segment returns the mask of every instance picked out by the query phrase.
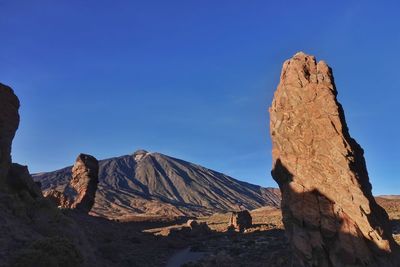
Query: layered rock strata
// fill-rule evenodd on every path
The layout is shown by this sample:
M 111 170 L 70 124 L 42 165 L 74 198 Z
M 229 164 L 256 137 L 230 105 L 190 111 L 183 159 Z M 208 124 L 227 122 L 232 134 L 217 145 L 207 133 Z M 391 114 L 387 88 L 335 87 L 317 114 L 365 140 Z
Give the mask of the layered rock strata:
M 398 249 L 392 237 L 387 214 L 375 201 L 372 195 L 363 150 L 357 142 L 350 136 L 342 107 L 337 100 L 337 93 L 331 69 L 324 61 L 317 62 L 314 57 L 300 52 L 284 63 L 279 83 L 270 110 L 270 130 L 273 146 L 273 166 L 272 175 L 280 187 L 282 194 L 282 208 L 285 230 L 294 250 L 295 264 L 302 266 L 397 266 L 396 260 Z

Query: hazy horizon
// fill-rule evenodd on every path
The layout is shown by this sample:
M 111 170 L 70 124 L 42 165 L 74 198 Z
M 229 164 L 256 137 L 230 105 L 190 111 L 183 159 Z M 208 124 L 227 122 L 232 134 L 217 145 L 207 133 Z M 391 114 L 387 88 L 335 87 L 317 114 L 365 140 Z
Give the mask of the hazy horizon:
M 51 171 L 71 165 L 81 151 L 102 159 L 129 154 L 138 149 L 158 152 L 192 162 L 247 182 L 268 187 L 278 187 L 269 174 L 272 166 L 268 108 L 278 83 L 283 62 L 299 51 L 314 55 L 317 59 L 326 61 L 333 69 L 339 100 L 343 106 L 351 135 L 363 147 L 374 195 L 400 194 L 400 155 L 398 103 L 400 82 L 396 78 L 400 56 L 397 11 L 400 5 L 394 2 L 383 7 L 380 3 L 349 1 L 332 5 L 309 2 L 288 4 L 257 1 L 251 4 L 224 2 L 181 3 L 176 1 L 136 3 L 62 2 L 46 1 L 21 3 L 0 1 L 0 31 L 3 37 L 0 52 L 0 82 L 12 87 L 21 101 L 21 121 L 13 146 L 13 161 L 27 165 L 32 173 Z

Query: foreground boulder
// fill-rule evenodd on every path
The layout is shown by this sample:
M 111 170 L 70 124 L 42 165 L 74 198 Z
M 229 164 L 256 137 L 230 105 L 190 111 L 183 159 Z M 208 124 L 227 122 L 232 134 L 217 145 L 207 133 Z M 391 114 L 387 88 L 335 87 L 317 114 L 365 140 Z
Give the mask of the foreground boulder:
M 362 148 L 349 134 L 342 107 L 337 100 L 337 93 L 331 70 L 325 62 L 321 61 L 317 63 L 314 57 L 298 52 L 294 57 L 284 63 L 279 84 L 270 110 L 270 130 L 273 146 L 273 177 L 279 185 L 282 193 L 282 210 L 286 233 L 292 245 L 296 259 L 293 263 L 304 266 L 397 266 L 398 249 L 392 237 L 387 213 L 374 201 Z
M 19 115 L 18 111 L 20 104 L 18 99 L 11 88 L 7 86 L 0 83 L 0 187 L 3 188 L 6 179 L 11 165 L 11 146 L 14 136 L 19 124 Z
M 247 210 L 243 210 L 243 211 L 236 212 L 232 212 L 230 218 L 228 227 L 233 228 L 238 231 L 243 232 L 244 230 L 252 227 L 252 218 L 250 214 Z
M 70 182 L 62 192 L 54 189 L 45 193 L 45 197 L 55 203 L 58 207 L 65 208 L 76 209 L 84 212 L 89 213 L 95 202 L 95 197 L 99 181 L 98 178 L 99 164 L 97 159 L 90 155 L 84 154 L 80 154 L 77 158 L 72 170 L 72 176 Z

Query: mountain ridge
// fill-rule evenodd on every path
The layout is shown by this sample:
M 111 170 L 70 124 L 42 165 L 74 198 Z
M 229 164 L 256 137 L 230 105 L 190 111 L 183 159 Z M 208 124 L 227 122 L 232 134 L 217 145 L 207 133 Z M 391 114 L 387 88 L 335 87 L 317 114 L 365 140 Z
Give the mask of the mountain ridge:
M 99 188 L 96 194 L 96 201 L 91 213 L 95 215 L 111 218 L 122 218 L 130 216 L 146 216 L 150 215 L 173 216 L 192 216 L 207 215 L 217 212 L 224 212 L 232 210 L 253 209 L 265 206 L 273 206 L 278 207 L 280 203 L 280 193 L 278 188 L 266 188 L 238 180 L 224 174 L 184 160 L 172 157 L 156 152 L 151 153 L 144 150 L 139 150 L 132 154 L 110 158 L 99 161 Z M 44 192 L 53 189 L 62 190 L 70 180 L 72 165 L 52 172 L 33 174 L 35 181 L 40 181 Z

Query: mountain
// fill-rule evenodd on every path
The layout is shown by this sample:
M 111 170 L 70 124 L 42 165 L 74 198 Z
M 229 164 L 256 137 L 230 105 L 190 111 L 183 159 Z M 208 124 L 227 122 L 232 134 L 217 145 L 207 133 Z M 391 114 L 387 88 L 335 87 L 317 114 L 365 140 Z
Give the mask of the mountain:
M 253 209 L 265 206 L 280 206 L 280 189 L 266 188 L 240 181 L 223 174 L 192 163 L 158 153 L 150 153 L 144 150 L 138 150 L 133 154 L 99 161 L 99 183 L 94 206 L 90 213 L 104 217 L 124 219 L 133 216 L 149 215 L 160 216 L 197 216 L 242 209 Z M 52 172 L 33 174 L 34 181 L 40 181 L 44 192 L 52 189 L 63 190 L 67 185 L 72 174 L 71 166 Z

